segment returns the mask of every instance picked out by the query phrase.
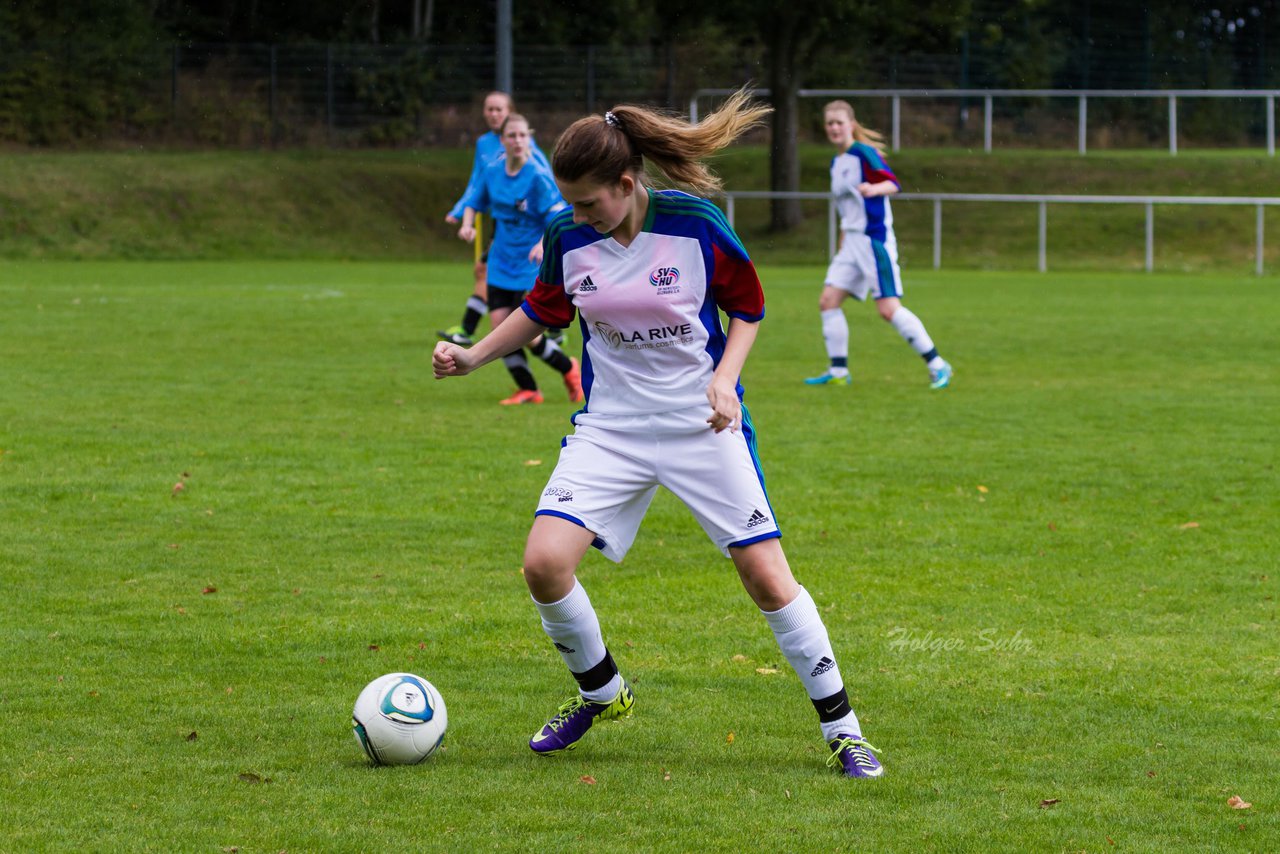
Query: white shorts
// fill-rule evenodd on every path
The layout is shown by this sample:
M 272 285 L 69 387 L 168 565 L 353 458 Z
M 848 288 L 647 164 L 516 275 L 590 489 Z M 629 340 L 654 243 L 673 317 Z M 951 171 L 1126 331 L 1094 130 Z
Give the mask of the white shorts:
M 580 415 L 575 432 L 565 439 L 558 462 L 539 501 L 536 515 L 552 515 L 577 523 L 597 535 L 593 545 L 614 562 L 620 562 L 630 548 L 658 486 L 666 487 L 686 504 L 709 537 L 727 557 L 729 547 L 746 546 L 765 539 L 780 537 L 755 449 L 754 432 L 745 406 L 741 430 L 716 433 L 704 421 L 710 413 L 709 406 L 656 416 L 603 418 Z
M 895 238 L 891 230 L 884 241 L 875 240 L 860 232 L 844 232 L 841 248 L 831 263 L 826 274 L 825 284 L 844 290 L 860 301 L 865 300 L 869 292 L 874 299 L 901 297 L 903 292 Z

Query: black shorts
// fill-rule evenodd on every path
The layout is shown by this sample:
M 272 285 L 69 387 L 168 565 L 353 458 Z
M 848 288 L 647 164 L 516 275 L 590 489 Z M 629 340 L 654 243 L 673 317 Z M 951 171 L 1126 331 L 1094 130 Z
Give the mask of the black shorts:
M 487 289 L 487 303 L 490 312 L 499 309 L 516 309 L 521 305 L 527 292 L 508 290 L 489 285 Z

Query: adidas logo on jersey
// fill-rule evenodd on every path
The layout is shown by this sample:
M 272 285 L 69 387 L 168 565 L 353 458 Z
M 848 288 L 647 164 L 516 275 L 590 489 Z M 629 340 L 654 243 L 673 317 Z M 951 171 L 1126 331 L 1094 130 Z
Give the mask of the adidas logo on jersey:
M 590 276 L 587 276 L 580 284 L 578 288 L 578 292 L 594 292 L 598 290 L 597 286 L 591 280 Z
M 812 678 L 829 671 L 835 667 L 835 662 L 829 657 L 823 656 L 819 661 L 811 673 Z
M 746 525 L 747 528 L 752 528 L 770 521 L 770 518 L 757 509 L 755 509 L 749 518 Z

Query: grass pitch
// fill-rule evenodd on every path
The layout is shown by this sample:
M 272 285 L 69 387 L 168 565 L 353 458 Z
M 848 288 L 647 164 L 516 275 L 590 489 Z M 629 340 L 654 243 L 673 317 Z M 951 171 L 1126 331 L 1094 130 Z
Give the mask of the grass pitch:
M 1280 419 L 1280 290 L 1250 277 L 907 272 L 907 299 L 958 371 L 953 389 L 930 394 L 923 365 L 868 306 L 851 305 L 853 388 L 816 390 L 798 383 L 824 363 L 816 316 L 818 268 L 765 268 L 769 314 L 743 380 L 789 559 L 822 608 L 856 708 L 888 770 L 878 782 L 841 781 L 826 769 L 812 709 L 733 573 L 676 500 L 661 495 L 624 565 L 591 555 L 581 569 L 615 656 L 638 692 L 635 717 L 594 731 L 573 755 L 535 758 L 524 742 L 574 687 L 541 631 L 518 572 L 523 538 L 571 411 L 555 376 L 537 366 L 549 403 L 512 412 L 495 404 L 510 388 L 500 365 L 463 380 L 430 379 L 432 330 L 456 321 L 469 272 L 462 265 L 268 263 L 0 263 L 0 357 L 6 383 L 0 410 L 0 702 L 7 724 L 0 732 L 0 848 L 7 850 L 382 850 L 568 850 L 1275 850 L 1278 846 L 1277 605 L 1275 426 Z M 451 724 L 445 751 L 418 768 L 371 769 L 350 736 L 349 712 L 360 687 L 377 675 L 402 668 L 426 675 L 445 693 Z

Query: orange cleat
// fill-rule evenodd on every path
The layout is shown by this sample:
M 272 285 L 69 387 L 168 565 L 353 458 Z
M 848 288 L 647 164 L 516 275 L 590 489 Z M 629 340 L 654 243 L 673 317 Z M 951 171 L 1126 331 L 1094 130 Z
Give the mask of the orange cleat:
M 518 390 L 515 394 L 508 398 L 500 401 L 501 405 L 541 404 L 544 400 L 543 396 L 540 391 L 534 390 Z
M 571 369 L 562 376 L 571 402 L 581 402 L 584 398 L 584 394 L 581 379 L 581 372 L 579 360 L 571 357 Z

